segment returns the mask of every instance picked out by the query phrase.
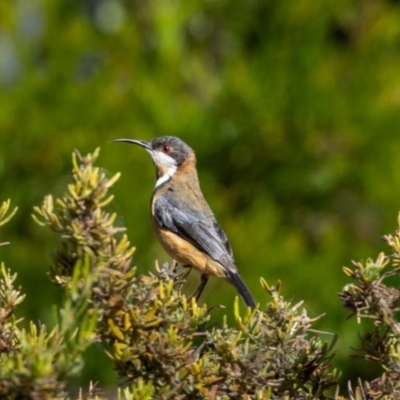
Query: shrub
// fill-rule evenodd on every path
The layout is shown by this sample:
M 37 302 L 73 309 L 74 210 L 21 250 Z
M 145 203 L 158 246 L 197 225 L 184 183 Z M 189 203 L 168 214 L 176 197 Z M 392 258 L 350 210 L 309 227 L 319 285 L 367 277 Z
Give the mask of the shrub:
M 271 287 L 261 278 L 261 284 L 270 300 L 253 311 L 248 309 L 241 315 L 237 297 L 233 306 L 236 326 L 229 326 L 225 318 L 218 326 L 210 323 L 210 309 L 181 293 L 187 272 L 174 264 L 156 265 L 155 271 L 139 276 L 132 264 L 133 250 L 122 227 L 115 227 L 116 215 L 106 211 L 113 198 L 108 192 L 120 174 L 109 179 L 104 171 L 93 165 L 99 154 L 98 150 L 83 157 L 77 151 L 73 155 L 73 180 L 61 200 L 46 196 L 41 207 L 35 207 L 34 220 L 58 234 L 59 242 L 53 256 L 49 277 L 64 293 L 64 300 L 57 313 L 55 326 L 51 328 L 30 322 L 30 330 L 21 329 L 14 315 L 15 307 L 25 299 L 20 289 L 13 288 L 16 276 L 1 266 L 0 293 L 0 397 L 7 399 L 70 399 L 65 388 L 70 378 L 81 373 L 83 365 L 83 353 L 94 341 L 111 358 L 123 384 L 117 395 L 119 399 L 315 399 L 340 398 L 337 386 L 338 373 L 331 364 L 336 335 L 313 330 L 313 323 L 322 316 L 311 319 L 302 303 L 292 304 L 279 295 L 280 282 Z M 349 384 L 349 399 L 400 399 L 399 324 L 396 320 L 400 291 L 385 284 L 386 278 L 400 273 L 400 229 L 395 234 L 384 237 L 394 253 L 390 256 L 380 255 L 377 260 L 355 263 L 353 270 L 345 267 L 344 272 L 356 282 L 347 285 L 340 294 L 344 305 L 359 322 L 368 317 L 373 320 L 373 330 L 360 337 L 363 359 L 381 364 L 384 371 L 382 376 L 371 382 L 359 382 L 355 389 Z M 104 398 L 104 393 L 90 382 L 88 394 L 79 394 L 80 399 Z M 12 218 L 12 213 L 5 218 L 10 202 L 5 202 L 0 210 L 0 225 Z

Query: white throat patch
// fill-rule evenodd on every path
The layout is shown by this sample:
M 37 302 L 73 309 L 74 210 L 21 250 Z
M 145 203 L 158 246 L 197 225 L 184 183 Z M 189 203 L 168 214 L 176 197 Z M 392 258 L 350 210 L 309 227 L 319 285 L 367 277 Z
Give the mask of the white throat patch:
M 149 152 L 154 162 L 157 167 L 157 169 L 162 171 L 162 175 L 158 179 L 156 182 L 155 187 L 156 188 L 169 180 L 174 174 L 177 170 L 177 165 L 175 160 L 171 157 L 164 153 L 160 151 L 155 151 Z

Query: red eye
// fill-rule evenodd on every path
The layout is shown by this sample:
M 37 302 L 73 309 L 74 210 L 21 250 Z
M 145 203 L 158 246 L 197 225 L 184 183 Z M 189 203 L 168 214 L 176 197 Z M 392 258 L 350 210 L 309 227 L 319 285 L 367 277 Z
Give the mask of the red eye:
M 170 151 L 170 146 L 166 145 L 163 145 L 162 149 L 164 153 L 169 153 Z

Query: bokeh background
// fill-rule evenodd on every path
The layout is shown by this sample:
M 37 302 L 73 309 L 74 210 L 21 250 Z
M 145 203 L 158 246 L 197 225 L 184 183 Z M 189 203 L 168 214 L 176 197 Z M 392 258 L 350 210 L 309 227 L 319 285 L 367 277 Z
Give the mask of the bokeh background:
M 183 1 L 175 0 L 17 0 L 0 1 L 0 201 L 9 198 L 20 208 L 14 220 L 1 230 L 1 240 L 12 243 L 0 249 L 0 259 L 17 274 L 19 283 L 28 296 L 18 312 L 28 320 L 52 322 L 52 304 L 58 304 L 61 295 L 45 276 L 57 238 L 33 222 L 30 214 L 48 192 L 61 196 L 70 178 L 72 152 L 76 147 L 83 155 L 101 146 L 99 164 L 111 174 L 123 172 L 113 191 L 117 197 L 112 207 L 119 215 L 118 223 L 127 227 L 131 242 L 137 247 L 134 261 L 141 272 L 154 268 L 154 260 L 169 261 L 153 235 L 149 219 L 149 200 L 155 182 L 154 169 L 146 152 L 134 146 L 107 143 L 114 138 L 130 137 L 148 140 L 161 135 L 177 135 L 196 150 L 202 188 L 232 244 L 239 269 L 252 292 L 262 304 L 269 299 L 258 283 L 261 275 L 271 284 L 280 279 L 283 283 L 282 293 L 294 302 L 302 300 L 311 316 L 327 313 L 316 327 L 339 334 L 334 364 L 343 371 L 342 383 L 360 376 L 366 379 L 377 373 L 371 366 L 348 357 L 357 342 L 357 332 L 365 329 L 349 319 L 336 294 L 347 281 L 340 267 L 358 259 L 373 257 L 386 248 L 379 237 L 396 229 L 400 198 L 400 2 L 395 0 L 307 0 L 290 2 L 269 0 L 230 1 L 226 0 Z M 219 321 L 225 312 L 231 320 L 235 290 L 224 282 L 212 281 L 201 299 L 211 305 L 223 303 L 227 310 L 216 310 L 212 317 Z M 114 378 L 107 360 L 95 346 L 88 354 L 83 383 L 88 377 L 107 386 Z

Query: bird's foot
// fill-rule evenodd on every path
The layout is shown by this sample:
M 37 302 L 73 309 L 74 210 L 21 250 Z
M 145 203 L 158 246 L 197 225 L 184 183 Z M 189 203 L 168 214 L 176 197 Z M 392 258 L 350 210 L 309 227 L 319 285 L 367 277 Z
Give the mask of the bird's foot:
M 201 280 L 200 284 L 196 290 L 188 297 L 188 301 L 189 301 L 193 298 L 195 298 L 197 302 L 198 301 L 208 281 L 208 276 L 206 275 L 201 275 Z

